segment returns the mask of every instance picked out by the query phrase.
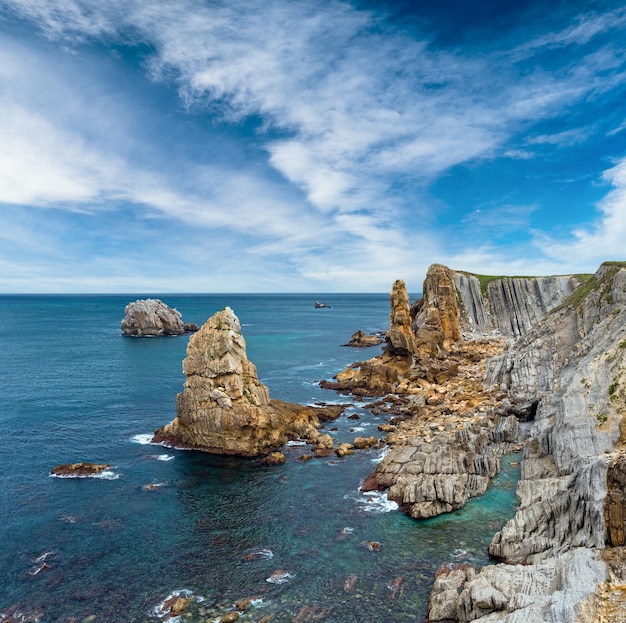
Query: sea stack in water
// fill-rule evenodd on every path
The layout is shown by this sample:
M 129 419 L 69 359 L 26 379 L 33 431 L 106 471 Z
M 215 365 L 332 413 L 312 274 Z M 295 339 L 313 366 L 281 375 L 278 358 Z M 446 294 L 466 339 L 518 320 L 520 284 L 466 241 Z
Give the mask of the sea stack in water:
M 154 441 L 163 441 L 176 447 L 194 448 L 214 453 L 256 456 L 269 453 L 294 438 L 317 439 L 319 423 L 317 409 L 270 399 L 268 388 L 258 380 L 255 365 L 247 360 L 245 340 L 240 331 L 240 322 L 232 310 L 227 307 L 212 316 L 189 341 L 186 358 L 183 362 L 183 371 L 186 376 L 184 391 L 177 396 L 177 415 L 174 421 L 156 432 Z
M 129 303 L 125 309 L 125 316 L 121 323 L 121 329 L 125 335 L 141 337 L 146 336 L 158 336 L 181 335 L 187 332 L 198 331 L 198 326 L 192 323 L 183 323 L 180 312 L 171 308 L 158 299 L 145 299 Z

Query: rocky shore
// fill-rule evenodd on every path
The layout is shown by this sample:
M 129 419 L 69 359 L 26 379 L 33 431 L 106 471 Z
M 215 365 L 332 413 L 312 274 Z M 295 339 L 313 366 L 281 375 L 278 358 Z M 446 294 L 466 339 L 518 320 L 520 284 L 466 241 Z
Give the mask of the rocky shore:
M 395 282 L 391 296 L 390 326 L 383 354 L 346 369 L 324 385 L 348 394 L 385 397 L 371 407 L 394 417 L 382 427 L 391 450 L 364 484 L 364 488 L 388 490 L 388 496 L 416 519 L 460 508 L 469 499 L 484 492 L 491 477 L 499 472 L 501 457 L 519 444 L 523 445 L 522 476 L 516 491 L 521 504 L 514 518 L 495 535 L 488 551 L 503 563 L 478 570 L 466 565 L 439 569 L 431 596 L 428 616 L 430 621 L 540 622 L 621 621 L 626 617 L 623 559 L 626 473 L 625 433 L 621 422 L 626 406 L 626 263 L 606 262 L 593 276 L 523 277 L 483 277 L 433 264 L 423 285 L 424 298 L 410 306 L 403 282 Z M 520 432 L 520 422 L 526 422 L 524 436 Z

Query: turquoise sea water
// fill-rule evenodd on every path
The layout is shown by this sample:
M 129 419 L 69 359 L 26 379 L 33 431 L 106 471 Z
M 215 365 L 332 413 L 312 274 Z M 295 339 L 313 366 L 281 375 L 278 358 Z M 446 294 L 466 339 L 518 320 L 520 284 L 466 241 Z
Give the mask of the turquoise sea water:
M 505 468 L 484 497 L 457 512 L 424 522 L 413 521 L 392 508 L 383 497 L 358 494 L 359 483 L 374 469 L 381 451 L 366 451 L 341 459 L 331 457 L 302 463 L 296 459 L 307 447 L 289 446 L 286 465 L 267 467 L 257 461 L 174 450 L 144 443 L 150 433 L 175 417 L 175 396 L 183 387 L 182 365 L 188 336 L 138 339 L 121 337 L 119 326 L 126 304 L 139 296 L 0 296 L 1 444 L 0 535 L 0 621 L 18 611 L 25 620 L 108 623 L 159 620 L 159 604 L 176 591 L 188 591 L 199 600 L 181 620 L 214 622 L 217 612 L 248 596 L 256 599 L 240 620 L 254 622 L 272 614 L 276 623 L 298 620 L 365 623 L 423 621 L 434 571 L 442 562 L 488 562 L 486 548 L 494 531 L 514 513 L 517 469 L 504 462 Z M 232 307 L 242 323 L 250 357 L 273 397 L 303 403 L 352 401 L 318 386 L 318 380 L 331 377 L 351 362 L 378 354 L 379 346 L 362 351 L 341 347 L 355 330 L 380 331 L 388 326 L 388 295 L 163 295 L 162 300 L 181 311 L 184 320 L 200 324 L 226 304 Z M 379 435 L 376 426 L 387 418 L 372 415 L 356 401 L 339 420 L 326 426 L 338 441 L 352 441 L 356 435 Z M 83 460 L 113 465 L 107 479 L 61 479 L 48 476 L 56 464 Z M 324 299 L 333 309 L 313 309 L 315 299 Z M 380 550 L 371 552 L 366 544 L 380 542 Z M 361 420 L 347 419 L 356 412 Z

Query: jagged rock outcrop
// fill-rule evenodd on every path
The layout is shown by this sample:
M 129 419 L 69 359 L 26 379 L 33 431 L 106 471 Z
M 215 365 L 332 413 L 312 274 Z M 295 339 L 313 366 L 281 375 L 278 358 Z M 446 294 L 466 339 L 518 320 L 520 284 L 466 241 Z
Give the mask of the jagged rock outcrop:
M 384 342 L 384 339 L 378 334 L 367 334 L 361 330 L 357 330 L 351 337 L 351 341 L 342 346 L 358 348 L 366 348 L 378 345 Z
M 539 623 L 545 621 L 556 623 L 592 622 L 593 617 L 586 617 L 584 601 L 594 593 L 596 585 L 607 577 L 605 565 L 598 559 L 596 552 L 583 548 L 572 550 L 558 558 L 552 558 L 534 566 L 518 565 L 506 565 L 488 566 L 479 571 L 472 566 L 444 567 L 438 571 L 429 601 L 428 618 L 429 622 L 462 623 L 477 621 L 511 623 Z
M 603 611 L 600 583 L 606 578 L 621 582 L 619 590 L 611 590 L 612 597 L 621 595 L 621 614 L 626 614 L 623 578 L 617 576 L 598 556 L 599 550 L 624 543 L 624 416 L 626 409 L 626 263 L 604 263 L 594 276 L 535 326 L 527 330 L 507 352 L 494 358 L 487 368 L 486 383 L 505 391 L 512 410 L 523 412 L 532 422 L 525 446 L 517 494 L 521 504 L 515 516 L 495 536 L 488 551 L 508 564 L 486 567 L 478 573 L 470 571 L 454 592 L 436 584 L 431 599 L 430 620 L 503 622 L 534 621 L 596 621 Z M 545 581 L 546 569 L 554 569 Z
M 391 310 L 390 315 L 390 326 L 385 336 L 386 345 L 385 353 L 391 356 L 405 357 L 411 359 L 415 351 L 414 335 L 411 326 L 410 302 L 405 283 L 401 280 L 396 280 L 393 285 L 390 297 Z
M 423 286 L 423 303 L 414 323 L 416 348 L 415 353 L 423 360 L 433 357 L 442 356 L 442 351 L 450 348 L 461 340 L 460 317 L 457 293 L 454 280 L 454 271 L 445 266 L 438 264 L 434 264 L 429 267 Z
M 141 337 L 146 336 L 157 336 L 180 335 L 198 330 L 197 324 L 189 323 L 183 323 L 180 312 L 171 308 L 158 299 L 145 299 L 129 303 L 125 309 L 125 316 L 120 324 L 124 335 Z
M 212 316 L 189 341 L 183 367 L 186 378 L 183 392 L 177 395 L 176 419 L 155 433 L 154 441 L 167 443 L 177 447 L 194 448 L 214 453 L 256 456 L 268 453 L 280 447 L 290 439 L 303 438 L 314 441 L 320 436 L 316 428 L 320 427 L 318 413 L 328 417 L 336 417 L 331 407 L 318 409 L 270 399 L 268 388 L 258 380 L 256 368 L 247 358 L 245 340 L 241 333 L 240 322 L 232 310 L 228 307 Z
M 492 418 L 487 422 L 479 420 L 464 422 L 452 434 L 443 431 L 437 433 L 430 441 L 420 437 L 412 437 L 407 445 L 395 445 L 379 465 L 374 475 L 368 480 L 369 488 L 389 489 L 387 497 L 398 503 L 408 514 L 417 519 L 427 518 L 460 508 L 471 498 L 484 494 L 491 478 L 499 473 L 502 455 L 511 449 L 519 434 L 519 424 L 515 417 Z
M 51 470 L 50 474 L 55 476 L 69 478 L 82 478 L 95 476 L 111 468 L 111 464 L 96 464 L 89 462 L 78 462 L 80 463 L 66 464 L 62 464 L 58 465 Z
M 394 283 L 390 297 L 391 310 L 390 317 L 390 327 L 385 336 L 385 345 L 381 355 L 353 365 L 335 376 L 336 382 L 322 381 L 321 385 L 326 388 L 341 391 L 349 391 L 357 395 L 383 395 L 395 390 L 396 385 L 404 376 L 413 364 L 413 353 L 415 349 L 414 337 L 411 325 L 411 315 L 408 295 L 405 284 L 402 280 L 398 280 Z

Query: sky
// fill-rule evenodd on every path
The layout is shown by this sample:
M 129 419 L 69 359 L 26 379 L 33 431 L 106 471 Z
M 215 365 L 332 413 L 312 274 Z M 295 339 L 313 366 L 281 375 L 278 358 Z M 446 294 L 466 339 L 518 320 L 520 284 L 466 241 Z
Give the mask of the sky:
M 404 279 L 410 291 L 418 292 L 430 263 L 492 276 L 593 273 L 604 260 L 626 260 L 626 9 L 622 2 L 542 0 L 413 1 L 259 0 L 0 0 L 0 293 L 335 292 L 388 292 L 394 279 Z

